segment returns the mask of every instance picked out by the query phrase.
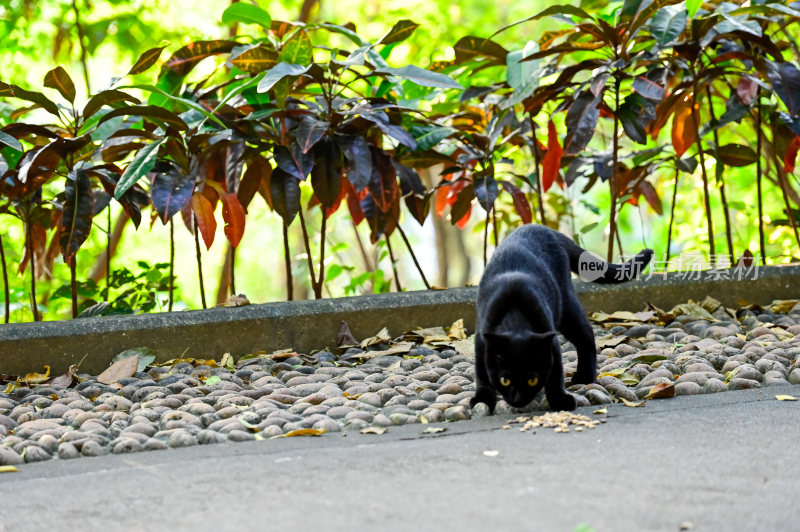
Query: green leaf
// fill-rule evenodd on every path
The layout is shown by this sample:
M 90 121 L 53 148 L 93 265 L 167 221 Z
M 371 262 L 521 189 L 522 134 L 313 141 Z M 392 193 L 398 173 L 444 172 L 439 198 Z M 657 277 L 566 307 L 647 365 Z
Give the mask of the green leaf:
M 757 37 L 762 37 L 762 32 L 761 27 L 758 21 L 754 20 L 741 20 L 731 16 L 723 12 L 721 14 L 724 20 L 720 21 L 714 28 L 718 33 L 727 33 L 737 31 L 751 34 Z
M 377 44 L 387 45 L 405 40 L 412 34 L 419 25 L 419 24 L 407 19 L 403 19 L 394 24 L 394 26 L 379 40 Z
M 587 12 L 580 8 L 570 5 L 555 5 L 547 8 L 534 15 L 510 24 L 501 28 L 489 37 L 489 39 L 508 29 L 517 25 L 533 20 L 537 20 L 547 16 L 561 15 L 568 16 L 574 16 L 580 19 L 590 19 L 592 18 Z
M 745 145 L 735 143 L 731 143 L 719 147 L 716 152 L 716 157 L 727 166 L 736 167 L 741 167 L 748 166 L 756 162 L 757 158 L 756 152 L 750 147 Z
M 155 164 L 158 150 L 161 144 L 165 142 L 166 138 L 155 141 L 139 150 L 137 154 L 126 168 L 116 186 L 114 193 L 114 198 L 118 200 L 135 184 L 146 174 L 151 170 Z
M 155 119 L 174 126 L 180 130 L 185 130 L 189 128 L 180 117 L 170 111 L 154 105 L 135 105 L 116 109 L 106 114 L 99 122 L 101 124 L 112 118 L 119 116 L 141 116 L 146 118 Z
M 693 18 L 701 6 L 704 0 L 686 0 L 686 5 L 688 16 Z
M 688 14 L 685 5 L 682 3 L 677 5 L 665 6 L 655 14 L 650 25 L 650 32 L 656 39 L 660 47 L 664 47 L 671 42 L 678 38 L 686 27 Z
M 162 47 L 151 48 L 142 54 L 128 72 L 128 75 L 133 75 L 141 73 L 149 69 L 159 58 L 161 53 L 166 46 L 160 46 Z
M 276 65 L 278 59 L 278 55 L 274 48 L 268 47 L 268 43 L 260 43 L 256 45 L 238 48 L 233 50 L 227 64 L 229 68 L 234 66 L 246 72 L 253 73 L 259 73 Z
M 412 125 L 409 130 L 417 145 L 417 150 L 427 150 L 433 147 L 442 140 L 449 137 L 455 133 L 457 133 L 457 129 L 430 124 L 432 125 Z
M 93 115 L 105 105 L 108 105 L 125 101 L 135 104 L 141 104 L 140 100 L 124 92 L 117 90 L 106 90 L 92 96 L 83 109 L 83 115 L 85 119 Z
M 626 366 L 631 366 L 642 363 L 647 364 L 651 364 L 657 361 L 662 360 L 667 360 L 669 357 L 665 355 L 655 354 L 650 354 L 648 355 L 641 355 L 634 358 L 627 362 Z
M 307 34 L 304 30 L 300 30 L 284 43 L 279 55 L 278 60 L 284 63 L 303 65 L 308 65 L 312 62 L 313 54 L 313 50 L 311 41 Z
M 384 73 L 396 76 L 413 82 L 421 86 L 444 88 L 464 89 L 462 85 L 446 75 L 434 72 L 412 65 L 408 65 L 400 68 L 387 67 L 374 71 L 377 73 Z
M 237 22 L 248 24 L 256 24 L 261 25 L 264 29 L 269 29 L 271 24 L 271 17 L 266 11 L 259 7 L 248 3 L 241 2 L 237 2 L 226 8 L 222 15 L 222 23 L 229 26 Z
M 76 90 L 73 82 L 67 72 L 60 66 L 59 66 L 54 69 L 46 73 L 44 80 L 44 86 L 58 90 L 61 95 L 71 103 L 73 103 L 76 95 Z
M 217 375 L 213 375 L 209 377 L 205 380 L 205 385 L 209 386 L 213 386 L 221 381 L 221 378 Z
M 267 72 L 265 76 L 259 81 L 257 91 L 261 93 L 269 91 L 274 85 L 283 79 L 290 76 L 298 76 L 304 74 L 310 69 L 310 65 L 306 66 L 281 62 Z
M 40 106 L 47 111 L 55 116 L 59 117 L 59 110 L 58 106 L 43 94 L 38 92 L 28 91 L 16 85 L 0 82 L 0 97 L 14 97 L 31 102 Z
M 23 152 L 23 148 L 21 144 L 17 139 L 10 135 L 0 130 L 0 143 L 4 144 L 19 152 Z

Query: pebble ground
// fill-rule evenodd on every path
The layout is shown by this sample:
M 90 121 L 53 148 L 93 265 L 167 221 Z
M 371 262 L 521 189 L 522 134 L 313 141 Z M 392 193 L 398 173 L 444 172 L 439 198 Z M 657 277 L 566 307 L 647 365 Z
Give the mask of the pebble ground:
M 416 345 L 403 355 L 364 356 L 393 346 L 391 341 L 337 353 L 321 351 L 309 356 L 288 356 L 281 359 L 258 357 L 239 361 L 233 370 L 181 362 L 170 366 L 154 367 L 119 381 L 116 387 L 100 383 L 96 377 L 85 375 L 86 380 L 71 388 L 23 387 L 0 394 L 0 465 L 154 450 L 233 441 L 264 440 L 278 436 L 370 430 L 405 424 L 451 422 L 486 414 L 486 408 L 469 409 L 469 401 L 474 392 L 473 361 L 468 349 L 461 353 L 449 345 Z M 578 406 L 602 405 L 623 400 L 639 402 L 657 385 L 670 383 L 678 396 L 800 383 L 800 303 L 784 314 L 763 310 L 740 310 L 734 316 L 721 306 L 712 313 L 714 321 L 681 314 L 662 325 L 643 323 L 592 323 L 599 343 L 614 346 L 598 348 L 598 383 L 567 387 L 578 398 Z M 576 369 L 576 351 L 561 337 L 565 371 L 568 376 Z M 505 415 L 521 412 L 500 401 L 495 413 Z M 546 410 L 546 400 L 542 397 L 523 411 Z

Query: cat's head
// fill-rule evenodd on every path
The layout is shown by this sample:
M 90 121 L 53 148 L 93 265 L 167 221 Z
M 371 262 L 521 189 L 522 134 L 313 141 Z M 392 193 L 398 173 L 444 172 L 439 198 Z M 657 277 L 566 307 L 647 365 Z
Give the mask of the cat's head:
M 527 331 L 526 332 L 504 333 L 493 332 L 484 334 L 486 350 L 485 363 L 490 382 L 495 390 L 499 392 L 507 403 L 514 407 L 524 407 L 532 401 L 546 382 L 552 367 L 555 331 L 540 333 Z

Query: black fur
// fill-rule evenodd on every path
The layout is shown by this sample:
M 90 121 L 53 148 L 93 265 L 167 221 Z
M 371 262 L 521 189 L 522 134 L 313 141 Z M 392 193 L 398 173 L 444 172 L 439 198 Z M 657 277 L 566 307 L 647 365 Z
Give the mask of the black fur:
M 571 383 L 592 383 L 596 377 L 596 347 L 592 329 L 572 285 L 570 271 L 578 273 L 579 257 L 585 251 L 564 235 L 540 225 L 526 225 L 516 230 L 498 246 L 483 275 L 479 286 L 475 343 L 475 368 L 476 390 L 471 406 L 483 401 L 493 412 L 499 392 L 512 407 L 523 407 L 533 400 L 543 386 L 550 408 L 557 410 L 573 410 L 577 404 L 575 398 L 565 390 L 561 354 L 556 331 L 560 331 L 577 349 L 578 366 Z M 646 249 L 622 265 L 607 264 L 607 271 L 594 282 L 607 283 L 624 282 L 635 278 L 652 258 L 653 250 Z M 605 268 L 605 261 L 598 261 Z

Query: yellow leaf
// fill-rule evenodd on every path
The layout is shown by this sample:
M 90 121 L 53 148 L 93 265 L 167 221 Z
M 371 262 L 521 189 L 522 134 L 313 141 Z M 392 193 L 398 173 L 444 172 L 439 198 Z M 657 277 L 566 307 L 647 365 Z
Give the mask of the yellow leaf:
M 386 427 L 369 426 L 362 429 L 360 431 L 361 434 L 375 434 L 379 435 L 383 434 L 388 431 Z
M 450 339 L 457 340 L 463 340 L 467 338 L 466 332 L 463 319 L 459 319 L 451 325 L 448 331 L 448 335 Z
M 598 349 L 602 349 L 608 347 L 612 348 L 625 342 L 630 338 L 626 336 L 616 336 L 612 334 L 609 334 L 597 339 L 596 340 L 596 345 Z
M 257 432 L 261 429 L 259 429 L 257 424 L 253 424 L 245 420 L 241 417 L 237 418 L 241 424 L 246 428 L 251 430 L 255 432 Z
M 797 401 L 797 398 L 793 396 L 789 395 L 775 395 L 776 399 L 780 401 Z
M 11 465 L 3 465 L 5 466 L 0 466 L 0 473 L 17 472 L 19 471 L 15 466 Z
M 325 429 L 299 429 L 290 431 L 285 434 L 274 436 L 270 439 L 290 437 L 309 436 L 319 436 L 325 433 Z
M 483 455 L 489 457 L 495 457 L 499 455 L 499 450 L 485 450 L 487 451 L 483 451 Z
M 605 407 L 603 408 L 601 408 L 594 411 L 593 414 L 607 414 L 607 408 Z
M 225 353 L 222 358 L 220 364 L 221 367 L 224 367 L 232 371 L 235 369 L 233 356 L 229 353 Z
M 419 419 L 421 424 L 428 424 L 429 422 L 427 418 L 423 415 L 419 415 Z
M 661 398 L 670 398 L 675 396 L 675 387 L 673 383 L 659 383 L 651 388 L 646 397 L 646 399 Z
M 30 373 L 26 375 L 21 379 L 29 384 L 38 384 L 43 382 L 49 379 L 50 373 L 50 366 L 44 364 L 45 372 L 43 373 Z
M 620 397 L 620 400 L 628 407 L 641 407 L 645 406 L 646 401 L 642 401 L 637 403 Z
M 625 373 L 626 368 L 625 367 L 621 367 L 610 371 L 602 373 L 597 376 L 599 378 L 607 376 L 616 377 L 618 377 Z

